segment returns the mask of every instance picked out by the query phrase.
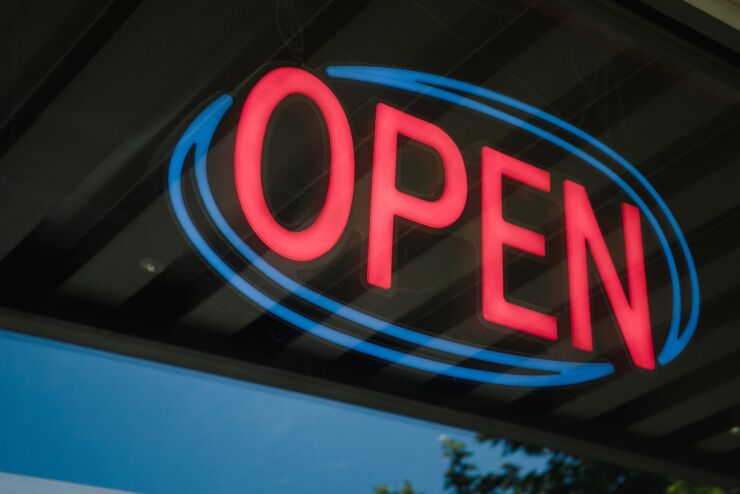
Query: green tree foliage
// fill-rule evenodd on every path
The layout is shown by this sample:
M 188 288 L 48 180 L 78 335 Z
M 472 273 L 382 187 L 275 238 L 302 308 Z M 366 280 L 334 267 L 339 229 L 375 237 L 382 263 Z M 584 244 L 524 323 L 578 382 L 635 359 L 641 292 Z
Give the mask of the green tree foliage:
M 666 494 L 725 494 L 722 489 L 714 487 L 694 486 L 681 481 L 676 481 L 669 486 L 666 491 Z
M 674 481 L 657 475 L 624 468 L 597 461 L 584 459 L 562 452 L 501 439 L 479 436 L 478 441 L 501 447 L 504 458 L 519 454 L 547 459 L 544 468 L 527 469 L 508 460 L 497 470 L 483 473 L 473 460 L 473 454 L 462 441 L 443 436 L 440 440 L 444 457 L 448 463 L 443 479 L 445 492 L 452 494 L 585 494 L 602 493 L 606 494 L 649 493 L 680 494 L 725 494 L 720 488 L 694 486 L 681 481 Z M 386 485 L 375 487 L 375 494 L 420 494 L 410 482 L 405 482 L 400 490 L 393 491 Z
M 411 483 L 407 481 L 405 481 L 401 489 L 399 490 L 392 491 L 387 484 L 383 484 L 376 486 L 374 490 L 375 494 L 424 494 L 421 492 L 415 491 Z

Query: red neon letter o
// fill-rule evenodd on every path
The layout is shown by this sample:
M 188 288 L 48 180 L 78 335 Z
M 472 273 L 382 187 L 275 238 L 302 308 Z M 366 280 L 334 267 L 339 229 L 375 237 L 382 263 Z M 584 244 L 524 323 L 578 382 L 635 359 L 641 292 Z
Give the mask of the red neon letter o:
M 239 201 L 246 218 L 257 235 L 270 249 L 287 258 L 298 261 L 308 261 L 318 258 L 333 247 L 345 228 L 350 212 L 354 183 L 354 150 L 349 124 L 339 101 L 329 88 L 318 78 L 302 70 L 294 68 L 278 68 L 267 73 L 254 87 L 245 101 L 237 128 L 234 160 L 236 185 Z M 299 94 L 308 97 L 317 105 L 325 120 L 329 135 L 331 158 L 329 183 L 323 208 L 314 223 L 303 230 L 291 231 L 284 228 L 275 220 L 266 203 L 262 184 L 261 169 L 262 151 L 267 124 L 277 105 L 290 94 Z

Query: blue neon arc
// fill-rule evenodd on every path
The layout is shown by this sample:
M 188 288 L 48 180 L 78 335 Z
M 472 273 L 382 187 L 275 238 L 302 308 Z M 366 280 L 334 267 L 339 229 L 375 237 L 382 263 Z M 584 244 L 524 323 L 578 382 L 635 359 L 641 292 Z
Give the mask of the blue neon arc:
M 658 356 L 659 364 L 665 365 L 677 357 L 689 343 L 697 327 L 700 304 L 699 284 L 694 262 L 686 240 L 675 218 L 666 204 L 654 188 L 636 168 L 619 154 L 589 134 L 542 110 L 497 92 L 467 83 L 441 76 L 397 68 L 364 66 L 331 66 L 325 70 L 330 77 L 396 88 L 458 105 L 507 123 L 548 141 L 574 155 L 599 171 L 619 186 L 638 206 L 653 228 L 667 259 L 672 287 L 672 318 L 666 342 Z M 687 266 L 691 288 L 691 307 L 686 326 L 680 332 L 681 312 L 681 296 L 679 276 L 674 257 L 665 235 L 653 213 L 640 196 L 617 174 L 603 163 L 574 145 L 537 126 L 485 104 L 467 97 L 459 93 L 468 94 L 514 108 L 552 124 L 584 141 L 609 156 L 640 183 L 659 207 L 678 241 Z M 440 88 L 445 88 L 458 92 L 452 92 Z
M 221 119 L 233 102 L 229 96 L 222 96 L 201 113 L 188 128 L 176 146 L 170 165 L 168 186 L 173 209 L 186 234 L 203 257 L 230 283 L 244 295 L 268 311 L 296 327 L 336 344 L 394 363 L 429 372 L 480 382 L 514 386 L 559 386 L 598 379 L 613 373 L 614 369 L 610 363 L 575 363 L 528 357 L 483 349 L 420 333 L 382 320 L 338 302 L 294 281 L 269 264 L 243 242 L 223 217 L 215 202 L 209 186 L 206 159 L 212 136 Z M 667 206 L 647 180 L 626 160 L 595 138 L 550 114 L 499 93 L 448 78 L 406 70 L 381 67 L 334 66 L 326 71 L 332 77 L 391 87 L 431 97 L 473 110 L 521 129 L 546 140 L 576 156 L 605 175 L 623 189 L 640 208 L 655 232 L 666 255 L 672 282 L 673 296 L 672 320 L 667 340 L 657 360 L 664 366 L 683 351 L 695 331 L 699 308 L 698 282 L 693 261 L 685 239 Z M 181 181 L 187 154 L 195 146 L 195 171 L 198 190 L 204 205 L 215 225 L 233 247 L 258 270 L 291 294 L 327 311 L 372 330 L 412 343 L 459 356 L 527 370 L 550 373 L 545 375 L 513 374 L 485 371 L 441 362 L 408 354 L 356 338 L 309 319 L 274 300 L 249 283 L 226 264 L 202 237 L 190 218 L 182 198 Z M 676 263 L 664 233 L 655 217 L 642 198 L 618 175 L 602 162 L 570 143 L 528 122 L 460 94 L 466 93 L 514 108 L 557 126 L 605 153 L 639 181 L 658 205 L 674 231 L 685 257 L 692 289 L 692 304 L 687 324 L 683 331 L 679 331 L 681 308 L 680 288 Z
M 581 363 L 555 361 L 486 350 L 422 334 L 386 322 L 350 308 L 295 282 L 271 266 L 245 244 L 227 223 L 218 209 L 208 186 L 206 158 L 213 134 L 219 122 L 232 103 L 231 96 L 221 96 L 202 112 L 191 124 L 180 139 L 172 155 L 168 176 L 168 191 L 174 212 L 185 233 L 201 256 L 228 282 L 244 295 L 264 309 L 299 329 L 338 345 L 400 365 L 432 373 L 479 382 L 511 386 L 529 386 L 534 387 L 559 386 L 595 380 L 613 373 L 613 366 L 608 363 Z M 226 263 L 203 238 L 189 215 L 182 196 L 182 180 L 186 157 L 193 146 L 197 183 L 204 205 L 221 232 L 255 267 L 290 292 L 340 316 L 394 337 L 457 355 L 524 369 L 551 372 L 543 375 L 501 373 L 469 368 L 437 361 L 405 353 L 359 339 L 312 320 L 279 303 L 249 283 Z

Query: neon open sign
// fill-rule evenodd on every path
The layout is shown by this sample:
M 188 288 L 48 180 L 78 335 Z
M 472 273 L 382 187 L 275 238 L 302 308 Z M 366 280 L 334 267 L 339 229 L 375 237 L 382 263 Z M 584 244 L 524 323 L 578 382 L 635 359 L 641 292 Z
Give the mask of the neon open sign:
M 565 151 L 612 182 L 630 200 L 621 204 L 625 283 L 620 278 L 585 186 L 570 179 L 560 183 L 565 233 L 570 330 L 573 348 L 587 352 L 593 351 L 588 257 L 592 261 L 633 366 L 649 371 L 670 362 L 683 351 L 695 332 L 699 310 L 699 292 L 695 268 L 686 240 L 669 209 L 649 182 L 625 159 L 592 136 L 546 112 L 493 91 L 448 78 L 406 70 L 380 67 L 334 66 L 325 70 L 330 79 L 360 82 L 416 94 L 469 110 L 516 128 Z M 337 345 L 399 365 L 460 379 L 510 386 L 559 386 L 595 380 L 613 374 L 614 366 L 608 362 L 580 362 L 550 359 L 491 349 L 412 329 L 350 306 L 288 276 L 260 256 L 229 223 L 217 203 L 208 172 L 208 155 L 215 132 L 234 99 L 226 94 L 215 100 L 195 118 L 181 137 L 172 154 L 168 176 L 169 196 L 176 218 L 197 251 L 235 289 L 268 312 L 299 329 Z M 355 142 L 342 104 L 329 86 L 317 76 L 297 68 L 283 67 L 268 72 L 253 86 L 244 103 L 237 126 L 233 158 L 236 195 L 247 224 L 267 249 L 298 264 L 313 261 L 333 250 L 347 226 L 354 199 L 356 161 Z M 441 127 L 381 101 L 375 105 L 365 280 L 376 290 L 390 290 L 394 284 L 394 226 L 399 218 L 433 229 L 447 228 L 458 221 L 468 199 L 470 176 L 458 144 Z M 482 317 L 487 321 L 547 341 L 559 340 L 558 321 L 553 315 L 507 300 L 504 279 L 504 249 L 514 249 L 540 258 L 547 254 L 544 235 L 504 219 L 504 178 L 547 195 L 553 192 L 550 172 L 483 144 L 479 149 L 481 196 L 480 224 Z M 309 100 L 318 109 L 328 134 L 330 160 L 328 185 L 318 217 L 305 229 L 290 230 L 278 222 L 269 208 L 263 184 L 263 157 L 268 125 L 280 103 L 293 94 Z M 188 157 L 193 150 L 195 191 L 210 222 L 244 261 L 303 303 L 390 339 L 432 350 L 441 357 L 422 355 L 363 338 L 296 310 L 258 287 L 227 262 L 197 224 L 183 194 Z M 440 195 L 430 200 L 404 192 L 397 187 L 398 138 L 402 137 L 420 144 L 435 153 L 442 165 L 444 181 Z M 658 241 L 669 272 L 672 305 L 666 338 L 657 352 L 654 345 L 643 245 L 643 226 L 651 229 Z M 483 364 L 472 366 L 459 363 L 461 357 Z M 679 276 L 679 265 L 689 276 Z M 445 362 L 444 354 L 455 358 Z

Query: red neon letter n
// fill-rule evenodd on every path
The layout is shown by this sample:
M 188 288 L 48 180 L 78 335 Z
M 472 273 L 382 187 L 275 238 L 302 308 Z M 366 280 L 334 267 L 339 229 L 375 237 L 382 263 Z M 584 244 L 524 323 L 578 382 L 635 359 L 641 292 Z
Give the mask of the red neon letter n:
M 564 201 L 567 247 L 571 318 L 573 343 L 576 348 L 588 351 L 593 350 L 586 248 L 589 248 L 633 362 L 637 367 L 652 370 L 655 366 L 644 262 L 639 209 L 631 205 L 622 204 L 622 214 L 629 300 L 626 295 L 608 251 L 604 238 L 597 223 L 590 203 L 584 188 L 576 183 L 564 181 Z

